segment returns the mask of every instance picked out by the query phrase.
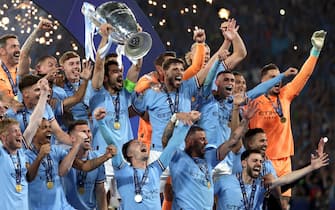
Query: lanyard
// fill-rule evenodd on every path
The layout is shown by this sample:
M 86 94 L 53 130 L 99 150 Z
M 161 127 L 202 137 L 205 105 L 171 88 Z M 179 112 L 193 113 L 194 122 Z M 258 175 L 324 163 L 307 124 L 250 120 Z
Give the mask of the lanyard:
M 250 210 L 253 209 L 254 198 L 256 189 L 256 183 L 254 178 L 252 185 L 252 189 L 249 201 L 248 200 L 246 191 L 244 183 L 242 178 L 242 174 L 241 173 L 237 173 L 236 175 L 238 179 L 240 186 L 242 192 L 244 205 L 246 210 Z
M 120 99 L 119 92 L 118 92 L 116 97 L 117 98 L 113 99 L 113 103 L 115 111 L 115 122 L 119 122 L 120 114 Z
M 169 94 L 167 89 L 165 85 L 164 87 L 164 90 L 167 95 L 168 99 L 167 98 L 169 105 L 169 109 L 170 107 L 171 114 L 177 113 L 178 112 L 179 96 L 179 89 L 176 90 L 175 100 L 173 104 L 173 102 L 171 98 L 170 94 Z
M 137 174 L 137 170 L 134 168 L 133 167 L 134 172 L 134 176 L 135 190 L 135 195 L 141 194 L 142 190 L 143 185 L 144 186 L 146 179 L 147 181 L 148 175 L 148 166 L 145 170 L 144 174 L 142 178 L 141 182 L 140 184 L 138 178 Z
M 16 186 L 17 185 L 21 185 L 21 176 L 22 178 L 21 163 L 19 153 L 18 151 L 17 154 L 17 162 L 15 159 L 5 147 L 3 147 L 6 152 L 7 152 L 10 157 L 14 167 L 15 173 Z
M 17 96 L 18 92 L 17 87 L 15 84 L 13 79 L 6 65 L 2 62 L 1 61 L 1 66 L 5 72 L 12 88 L 12 89 L 14 96 Z
M 21 110 L 22 114 L 23 121 L 24 125 L 24 129 L 26 129 L 28 125 L 27 114 L 28 111 L 26 106 L 24 104 L 24 109 Z
M 47 182 L 52 182 L 53 180 L 52 176 L 52 172 L 53 166 L 52 168 L 53 162 L 49 154 L 46 155 L 47 160 L 47 164 L 45 161 L 45 158 L 43 158 L 41 162 L 46 171 L 46 176 Z M 32 148 L 33 153 L 36 154 L 37 157 L 38 153 L 34 145 Z
M 82 170 L 77 170 L 77 185 L 79 188 L 83 188 L 84 187 L 87 175 L 87 172 L 81 171 Z M 88 155 L 86 160 L 89 160 L 89 155 Z
M 207 163 L 201 159 L 197 158 L 193 158 L 194 161 L 201 171 L 202 172 L 206 175 L 205 176 L 208 188 L 210 188 L 210 175 Z
M 277 107 L 276 107 L 269 97 L 268 95 L 265 95 L 267 99 L 271 102 L 274 109 L 280 118 L 282 119 L 284 118 L 282 108 L 282 107 L 278 94 L 277 97 Z

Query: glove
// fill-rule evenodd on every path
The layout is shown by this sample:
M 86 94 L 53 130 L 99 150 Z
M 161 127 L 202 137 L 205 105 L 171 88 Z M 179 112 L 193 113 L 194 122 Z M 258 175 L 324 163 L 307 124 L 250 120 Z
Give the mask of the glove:
M 325 37 L 327 33 L 326 31 L 322 30 L 314 32 L 311 38 L 311 42 L 313 46 L 311 53 L 313 55 L 318 56 L 324 44 Z

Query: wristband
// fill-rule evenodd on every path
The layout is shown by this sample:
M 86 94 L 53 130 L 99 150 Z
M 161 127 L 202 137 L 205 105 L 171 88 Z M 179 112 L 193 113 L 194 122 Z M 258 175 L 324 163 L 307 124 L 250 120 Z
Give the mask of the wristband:
M 310 55 L 317 57 L 319 56 L 320 52 L 320 50 L 319 50 L 314 47 L 313 46 L 310 52 Z
M 170 121 L 175 124 L 176 124 L 177 120 L 177 118 L 176 113 L 174 113 L 171 118 Z
M 136 85 L 137 84 L 133 82 L 126 78 L 124 82 L 124 88 L 130 93 L 132 93 L 134 90 Z

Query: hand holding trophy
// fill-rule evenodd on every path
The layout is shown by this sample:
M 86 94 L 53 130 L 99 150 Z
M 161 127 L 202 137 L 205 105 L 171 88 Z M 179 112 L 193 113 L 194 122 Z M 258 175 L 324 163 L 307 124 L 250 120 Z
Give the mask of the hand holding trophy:
M 91 58 L 94 51 L 93 37 L 96 28 L 102 24 L 106 22 L 113 26 L 113 31 L 111 32 L 109 41 L 105 47 L 103 48 L 103 52 L 100 52 L 101 56 L 105 56 L 107 54 L 112 42 L 116 43 L 123 46 L 124 54 L 131 60 L 136 60 L 143 57 L 148 53 L 151 48 L 152 44 L 152 40 L 150 35 L 146 32 L 138 32 L 138 25 L 135 17 L 131 10 L 123 3 L 110 1 L 105 3 L 101 5 L 96 9 L 91 3 L 84 2 L 81 10 L 85 17 L 85 32 L 86 30 L 85 43 L 86 57 Z

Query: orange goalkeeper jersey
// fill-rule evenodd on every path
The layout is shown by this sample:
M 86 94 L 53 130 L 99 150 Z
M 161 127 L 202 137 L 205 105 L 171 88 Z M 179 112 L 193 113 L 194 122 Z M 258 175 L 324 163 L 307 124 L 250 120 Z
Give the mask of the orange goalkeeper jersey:
M 300 92 L 306 83 L 313 71 L 317 61 L 317 57 L 311 55 L 305 62 L 299 73 L 295 77 L 292 81 L 280 89 L 279 99 L 281 103 L 282 107 L 283 115 L 286 119 L 285 123 L 280 122 L 280 118 L 274 109 L 272 104 L 277 104 L 277 97 L 273 96 L 269 96 L 269 98 L 263 95 L 255 99 L 258 103 L 259 111 L 255 115 L 250 121 L 249 128 L 261 128 L 265 131 L 268 141 L 268 145 L 267 149 L 266 154 L 270 159 L 278 159 L 291 156 L 294 154 L 294 150 L 293 137 L 291 129 L 290 112 L 290 106 L 291 102 Z

